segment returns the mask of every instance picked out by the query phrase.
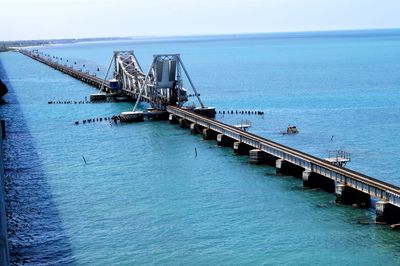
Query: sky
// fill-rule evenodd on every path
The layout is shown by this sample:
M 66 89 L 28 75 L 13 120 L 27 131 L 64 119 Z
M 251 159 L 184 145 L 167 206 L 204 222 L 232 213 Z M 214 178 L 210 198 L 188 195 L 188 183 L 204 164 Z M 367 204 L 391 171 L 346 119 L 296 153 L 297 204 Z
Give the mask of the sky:
M 166 36 L 189 35 L 227 34 L 278 32 L 313 31 L 357 29 L 400 28 L 400 0 L 139 0 L 0 0 L 0 40 L 18 40 L 125 36 Z

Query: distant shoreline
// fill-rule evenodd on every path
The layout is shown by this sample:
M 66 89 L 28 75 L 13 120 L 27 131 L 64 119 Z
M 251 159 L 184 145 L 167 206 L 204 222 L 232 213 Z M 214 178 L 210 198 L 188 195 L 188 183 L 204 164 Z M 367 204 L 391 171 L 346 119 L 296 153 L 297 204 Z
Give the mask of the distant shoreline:
M 54 45 L 55 44 L 68 44 L 84 42 L 108 41 L 123 40 L 128 40 L 133 38 L 131 37 L 101 37 L 99 38 L 91 38 L 69 39 L 60 39 L 38 40 L 25 40 L 11 41 L 7 41 L 0 43 L 0 52 L 12 50 L 14 48 L 24 47 L 35 46 Z
M 362 36 L 368 33 L 387 34 L 393 33 L 400 34 L 400 28 L 390 28 L 386 29 L 357 29 L 337 30 L 317 31 L 269 32 L 263 32 L 228 34 L 220 34 L 178 35 L 164 36 L 158 35 L 138 36 L 116 37 L 104 37 L 82 38 L 49 39 L 39 40 L 28 40 L 6 41 L 0 42 L 0 52 L 7 51 L 22 47 L 39 46 L 65 44 L 70 44 L 88 42 L 130 40 L 155 40 L 160 39 L 165 40 L 176 39 L 176 38 L 188 40 L 202 38 L 211 38 L 219 39 L 256 36 L 269 36 L 272 38 L 291 37 L 290 38 L 302 37 L 325 36 L 327 37 L 332 36 L 336 37 L 339 36 L 351 36 L 355 35 Z

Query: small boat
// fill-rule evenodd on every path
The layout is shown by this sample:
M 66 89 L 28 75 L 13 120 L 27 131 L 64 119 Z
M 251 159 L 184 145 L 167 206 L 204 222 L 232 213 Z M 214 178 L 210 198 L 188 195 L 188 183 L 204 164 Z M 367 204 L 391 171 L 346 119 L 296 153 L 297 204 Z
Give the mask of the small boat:
M 292 125 L 289 125 L 286 131 L 281 131 L 281 134 L 285 135 L 288 134 L 295 134 L 299 133 L 299 132 L 296 126 Z

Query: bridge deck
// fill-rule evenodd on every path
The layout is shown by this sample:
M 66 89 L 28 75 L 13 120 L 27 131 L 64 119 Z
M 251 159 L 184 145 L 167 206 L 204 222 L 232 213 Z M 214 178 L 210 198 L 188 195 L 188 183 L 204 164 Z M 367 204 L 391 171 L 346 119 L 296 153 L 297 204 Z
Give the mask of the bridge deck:
M 388 202 L 400 208 L 400 188 L 391 184 L 381 181 L 352 170 L 334 165 L 327 161 L 283 145 L 223 123 L 194 113 L 177 107 L 168 106 L 167 111 L 172 114 L 225 135 L 237 141 L 239 141 L 257 149 L 259 149 L 273 156 L 284 160 L 301 167 L 307 171 L 316 173 L 365 193 Z
M 92 86 L 99 88 L 103 88 L 104 91 L 110 91 L 110 86 L 108 81 L 104 82 L 104 80 L 98 77 L 92 75 L 72 68 L 58 63 L 53 61 L 51 61 L 24 50 L 19 50 L 20 53 L 25 55 L 33 59 L 53 68 L 77 79 Z
M 60 71 L 68 75 L 85 83 L 95 87 L 101 89 L 106 92 L 111 92 L 109 81 L 104 82 L 104 80 L 98 77 L 89 74 L 58 63 L 39 56 L 35 54 L 28 51 L 23 50 L 19 50 L 20 53 L 25 55 L 33 59 L 51 67 L 56 70 Z M 122 91 L 125 96 L 128 96 L 135 100 L 138 98 L 139 92 L 131 90 L 125 89 L 123 87 Z M 151 98 L 145 95 L 141 95 L 141 101 L 151 102 Z

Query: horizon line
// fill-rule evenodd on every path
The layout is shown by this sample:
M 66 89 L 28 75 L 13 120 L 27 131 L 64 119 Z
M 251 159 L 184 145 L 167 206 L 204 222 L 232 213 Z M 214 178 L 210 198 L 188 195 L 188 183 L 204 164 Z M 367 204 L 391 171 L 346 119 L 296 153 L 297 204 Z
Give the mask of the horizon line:
M 33 39 L 24 39 L 4 40 L 0 41 L 0 43 L 15 42 L 40 41 L 52 41 L 73 40 L 77 41 L 91 39 L 124 39 L 147 38 L 163 38 L 186 37 L 191 37 L 224 36 L 248 35 L 277 34 L 299 34 L 304 33 L 308 34 L 317 33 L 325 33 L 344 32 L 367 31 L 373 31 L 396 30 L 400 30 L 400 27 L 387 27 L 383 28 L 359 28 L 337 29 L 315 30 L 297 30 L 279 31 L 257 32 L 249 32 L 227 33 L 215 33 L 193 34 L 164 35 L 139 35 L 111 36 L 101 36 L 91 37 L 65 37 L 55 38 Z

